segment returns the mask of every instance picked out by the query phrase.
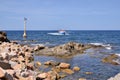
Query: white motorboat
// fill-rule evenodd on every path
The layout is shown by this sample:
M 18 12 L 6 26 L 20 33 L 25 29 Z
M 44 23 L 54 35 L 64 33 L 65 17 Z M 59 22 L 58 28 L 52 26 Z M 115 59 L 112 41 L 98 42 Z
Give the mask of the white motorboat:
M 59 30 L 58 32 L 53 33 L 49 33 L 47 34 L 54 35 L 70 35 L 64 30 Z

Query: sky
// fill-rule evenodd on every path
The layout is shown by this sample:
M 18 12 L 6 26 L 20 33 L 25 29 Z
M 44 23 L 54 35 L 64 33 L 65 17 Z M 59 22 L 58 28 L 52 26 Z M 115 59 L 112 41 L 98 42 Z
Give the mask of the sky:
M 23 30 L 24 28 L 24 17 L 27 18 L 27 22 L 26 24 L 27 30 L 57 30 L 61 29 L 70 30 L 120 30 L 120 0 L 0 0 L 0 29 L 3 30 Z

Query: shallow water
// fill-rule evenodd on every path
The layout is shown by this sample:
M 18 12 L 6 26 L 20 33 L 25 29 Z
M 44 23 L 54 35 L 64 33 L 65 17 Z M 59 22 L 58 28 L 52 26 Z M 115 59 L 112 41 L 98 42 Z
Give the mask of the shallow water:
M 65 59 L 65 58 L 48 57 L 44 56 L 35 56 L 35 61 L 39 61 L 44 62 L 50 60 L 54 60 L 60 62 L 66 62 L 71 64 L 71 68 L 73 68 L 75 66 L 79 66 L 81 70 L 79 72 L 75 72 L 73 75 L 69 75 L 66 77 L 60 80 L 77 80 L 82 77 L 82 78 L 86 78 L 88 80 L 106 80 L 112 76 L 116 75 L 119 71 L 120 73 L 120 65 L 115 65 L 103 63 L 102 64 L 101 59 L 105 56 L 109 54 L 107 52 L 105 53 L 98 52 L 98 49 L 97 51 L 92 49 L 92 50 L 87 51 L 85 54 L 81 54 L 74 56 L 75 57 Z M 89 75 L 85 74 L 85 72 L 93 72 L 93 74 Z

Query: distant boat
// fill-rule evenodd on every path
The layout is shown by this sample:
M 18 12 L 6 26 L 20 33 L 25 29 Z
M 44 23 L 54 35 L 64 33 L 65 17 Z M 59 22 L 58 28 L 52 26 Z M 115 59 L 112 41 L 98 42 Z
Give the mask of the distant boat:
M 59 30 L 58 32 L 53 33 L 49 33 L 47 34 L 54 35 L 70 35 L 64 30 Z

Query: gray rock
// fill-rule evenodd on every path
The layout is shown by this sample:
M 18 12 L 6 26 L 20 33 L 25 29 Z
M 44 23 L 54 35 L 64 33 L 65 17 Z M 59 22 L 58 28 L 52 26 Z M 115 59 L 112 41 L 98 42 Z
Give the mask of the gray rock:
M 1 61 L 0 62 L 1 65 L 0 66 L 1 67 L 4 69 L 11 69 L 11 65 L 8 63 Z

